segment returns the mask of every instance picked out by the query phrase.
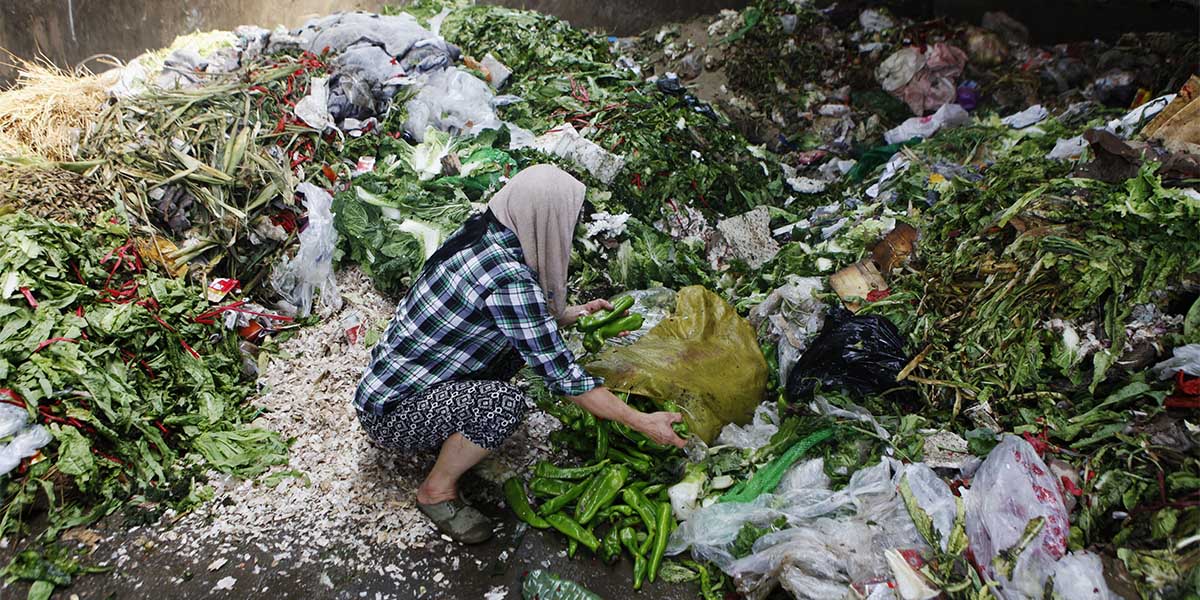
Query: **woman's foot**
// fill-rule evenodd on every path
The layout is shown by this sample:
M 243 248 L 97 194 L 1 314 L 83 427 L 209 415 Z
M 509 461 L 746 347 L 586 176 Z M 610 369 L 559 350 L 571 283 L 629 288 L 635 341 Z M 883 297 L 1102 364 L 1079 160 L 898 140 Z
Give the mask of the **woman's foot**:
M 491 538 L 493 534 L 493 525 L 491 520 L 476 509 L 456 498 L 439 502 L 429 503 L 424 503 L 418 498 L 417 507 L 431 519 L 438 529 L 454 540 L 466 544 L 478 544 Z

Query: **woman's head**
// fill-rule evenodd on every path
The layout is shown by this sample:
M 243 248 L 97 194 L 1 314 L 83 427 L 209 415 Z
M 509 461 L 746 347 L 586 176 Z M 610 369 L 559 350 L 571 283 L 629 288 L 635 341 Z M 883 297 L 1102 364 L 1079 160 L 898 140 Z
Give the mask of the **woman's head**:
M 575 227 L 584 203 L 586 187 L 571 175 L 554 165 L 535 165 L 516 174 L 488 203 L 489 208 L 498 221 L 516 234 L 523 250 L 526 264 L 536 272 L 551 309 L 556 316 L 565 308 L 567 272 Z

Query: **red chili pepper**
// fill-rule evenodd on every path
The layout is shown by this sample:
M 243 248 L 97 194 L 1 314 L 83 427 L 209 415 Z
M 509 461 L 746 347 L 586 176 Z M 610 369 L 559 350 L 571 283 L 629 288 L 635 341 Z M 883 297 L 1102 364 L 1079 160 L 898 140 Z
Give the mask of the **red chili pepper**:
M 169 436 L 170 434 L 169 430 L 165 427 L 161 421 L 156 420 L 154 423 L 157 428 L 165 435 L 163 436 Z
M 334 183 L 338 180 L 338 176 L 334 170 L 328 165 L 322 165 L 322 172 L 327 179 L 332 183 Z

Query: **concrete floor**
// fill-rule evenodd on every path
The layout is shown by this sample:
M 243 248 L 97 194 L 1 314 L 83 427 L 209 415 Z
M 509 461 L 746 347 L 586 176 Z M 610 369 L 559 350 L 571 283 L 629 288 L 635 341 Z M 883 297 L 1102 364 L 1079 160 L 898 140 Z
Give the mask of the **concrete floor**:
M 334 544 L 322 554 L 317 566 L 308 560 L 302 564 L 266 550 L 261 544 L 249 544 L 233 539 L 211 542 L 210 546 L 185 553 L 154 541 L 158 537 L 144 527 L 124 528 L 119 513 L 90 528 L 103 540 L 92 549 L 88 564 L 102 563 L 122 555 L 123 565 L 107 573 L 78 577 L 73 585 L 56 591 L 55 598 L 87 600 L 162 599 L 237 599 L 255 597 L 287 599 L 323 598 L 341 600 L 394 598 L 399 600 L 448 598 L 463 599 L 519 599 L 522 577 L 532 569 L 546 569 L 578 582 L 607 600 L 641 598 L 659 600 L 690 600 L 699 596 L 694 584 L 647 583 L 639 593 L 632 590 L 632 563 L 624 558 L 611 567 L 583 550 L 573 559 L 566 558 L 566 543 L 559 534 L 528 528 L 505 510 L 483 503 L 497 493 L 478 480 L 469 484 L 468 496 L 482 499 L 476 505 L 499 522 L 497 536 L 479 546 L 462 546 L 440 538 L 395 557 L 383 568 L 400 573 L 405 581 L 364 575 L 354 568 L 356 558 Z M 20 583 L 7 586 L 0 584 L 0 598 L 24 598 L 28 586 Z M 6 564 L 16 549 L 0 550 L 0 564 Z M 217 556 L 230 559 L 212 572 L 209 568 Z M 237 580 L 222 590 L 219 582 L 228 577 Z

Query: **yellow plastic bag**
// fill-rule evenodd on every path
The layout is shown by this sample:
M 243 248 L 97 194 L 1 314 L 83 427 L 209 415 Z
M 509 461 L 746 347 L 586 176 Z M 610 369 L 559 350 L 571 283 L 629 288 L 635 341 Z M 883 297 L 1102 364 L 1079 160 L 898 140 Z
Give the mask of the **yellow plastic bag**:
M 726 423 L 746 424 L 764 395 L 767 381 L 767 365 L 757 342 L 755 331 L 726 301 L 701 286 L 692 286 L 679 290 L 675 311 L 632 345 L 608 348 L 584 368 L 594 375 L 603 378 L 608 388 L 643 396 L 659 401 L 673 401 L 680 406 L 690 431 L 709 444 Z

